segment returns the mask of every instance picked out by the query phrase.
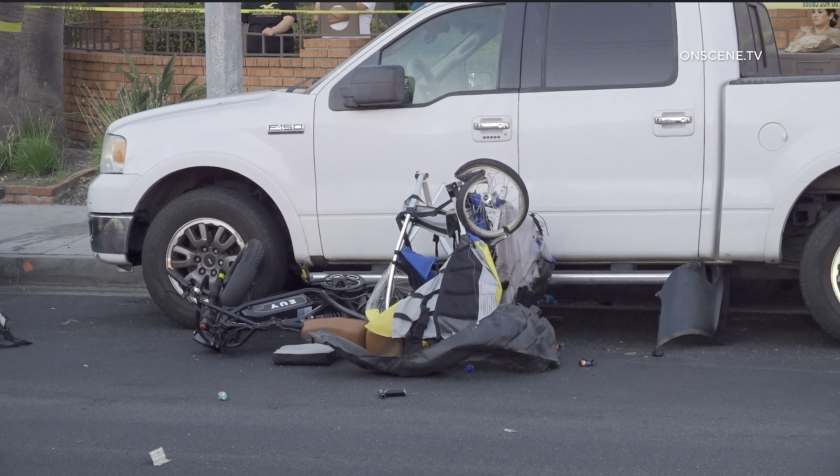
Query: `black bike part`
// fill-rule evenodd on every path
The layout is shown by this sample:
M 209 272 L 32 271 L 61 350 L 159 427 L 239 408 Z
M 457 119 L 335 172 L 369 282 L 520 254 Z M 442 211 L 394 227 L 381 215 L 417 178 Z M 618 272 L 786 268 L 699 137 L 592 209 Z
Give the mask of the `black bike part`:
M 190 281 L 176 272 L 171 268 L 166 269 L 168 275 L 177 281 L 178 283 L 185 291 L 192 287 L 195 284 Z
M 271 302 L 250 307 L 240 312 L 242 315 L 256 321 L 264 321 L 273 317 L 293 312 L 313 305 L 312 300 L 302 294 L 297 294 L 291 297 L 273 300 Z
M 482 170 L 476 170 L 469 173 L 465 173 L 460 171 L 466 167 L 462 166 L 457 172 L 456 170 L 455 178 L 460 181 L 464 183 L 468 182 L 474 179 L 474 178 L 482 176 L 485 172 Z M 472 161 L 467 164 L 471 163 L 476 161 Z
M 365 290 L 366 284 L 364 280 L 360 276 L 354 275 L 350 275 L 334 274 L 327 277 L 320 281 L 311 283 L 320 287 L 329 292 L 336 293 L 351 293 Z
M 225 278 L 225 283 L 224 287 L 219 295 L 219 304 L 224 307 L 232 307 L 240 305 L 244 302 L 258 272 L 259 268 L 264 256 L 264 252 L 262 244 L 260 240 L 254 239 L 248 242 L 243 248 L 242 252 L 236 257 L 229 273 Z

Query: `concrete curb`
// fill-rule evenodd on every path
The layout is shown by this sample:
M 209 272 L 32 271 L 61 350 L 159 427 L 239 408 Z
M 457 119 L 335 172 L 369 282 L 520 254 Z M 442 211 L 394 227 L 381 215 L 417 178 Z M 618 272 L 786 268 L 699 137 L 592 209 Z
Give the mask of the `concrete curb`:
M 27 256 L 11 255 L 0 255 L 0 285 L 15 285 L 38 286 L 44 285 L 146 287 L 139 267 L 132 272 L 123 272 L 114 266 L 102 263 L 93 257 L 76 256 L 34 255 Z

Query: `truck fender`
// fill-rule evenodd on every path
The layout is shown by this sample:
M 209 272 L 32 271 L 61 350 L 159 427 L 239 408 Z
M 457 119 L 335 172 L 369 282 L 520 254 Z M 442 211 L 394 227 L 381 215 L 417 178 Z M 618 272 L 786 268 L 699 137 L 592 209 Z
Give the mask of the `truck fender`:
M 282 214 L 289 232 L 292 246 L 296 256 L 310 256 L 304 229 L 299 216 L 291 201 L 280 186 L 275 182 L 265 170 L 242 158 L 226 154 L 210 153 L 203 152 L 199 154 L 187 154 L 176 156 L 158 163 L 154 167 L 143 172 L 142 178 L 135 183 L 128 193 L 124 203 L 136 206 L 147 192 L 159 181 L 165 177 L 180 170 L 194 168 L 199 164 L 203 167 L 213 167 L 228 170 L 246 177 L 264 190 L 274 202 Z
M 777 263 L 781 261 L 781 253 L 782 235 L 788 218 L 795 204 L 804 191 L 817 179 L 830 170 L 840 166 L 840 150 L 834 150 L 818 157 L 803 167 L 780 196 L 775 205 L 768 224 L 765 240 L 765 263 Z

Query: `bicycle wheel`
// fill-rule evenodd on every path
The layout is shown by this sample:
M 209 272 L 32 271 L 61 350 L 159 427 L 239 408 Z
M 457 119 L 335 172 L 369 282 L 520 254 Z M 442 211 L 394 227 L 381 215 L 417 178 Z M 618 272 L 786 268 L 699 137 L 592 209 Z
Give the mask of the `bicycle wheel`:
M 492 159 L 478 159 L 466 163 L 458 169 L 455 176 L 463 176 L 479 170 L 484 172 L 459 187 L 455 206 L 457 216 L 468 232 L 482 239 L 495 239 L 505 234 L 505 229 L 512 234 L 523 223 L 528 213 L 529 199 L 527 190 L 520 176 L 507 165 Z

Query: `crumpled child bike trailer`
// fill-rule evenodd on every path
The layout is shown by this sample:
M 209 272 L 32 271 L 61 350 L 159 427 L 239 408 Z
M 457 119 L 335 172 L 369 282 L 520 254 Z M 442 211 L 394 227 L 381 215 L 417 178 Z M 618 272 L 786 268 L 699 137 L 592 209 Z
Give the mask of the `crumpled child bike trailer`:
M 423 340 L 440 340 L 477 323 L 490 314 L 498 307 L 502 296 L 502 289 L 489 248 L 485 242 L 473 237 L 469 237 L 460 242 L 436 275 L 385 311 L 376 307 L 382 303 L 378 293 L 384 292 L 383 278 L 374 289 L 366 311 L 369 322 L 367 326 L 369 330 L 385 337 L 406 338 L 406 354 L 422 350 Z

